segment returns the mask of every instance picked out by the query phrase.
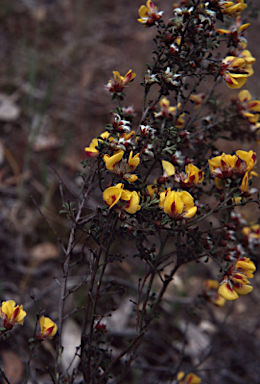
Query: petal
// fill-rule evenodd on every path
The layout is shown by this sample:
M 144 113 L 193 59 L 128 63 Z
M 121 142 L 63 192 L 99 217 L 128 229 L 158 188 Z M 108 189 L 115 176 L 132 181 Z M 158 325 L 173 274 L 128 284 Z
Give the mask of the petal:
M 236 292 L 240 295 L 245 295 L 249 293 L 253 290 L 253 287 L 251 285 L 241 284 L 243 285 L 238 285 L 234 284 L 234 287 L 233 287 Z
M 112 156 L 107 155 L 104 155 L 103 159 L 106 165 L 106 168 L 109 170 L 113 171 L 115 166 L 122 158 L 124 154 L 124 151 L 121 150 Z
M 162 166 L 164 171 L 168 177 L 174 175 L 175 173 L 175 168 L 172 163 L 171 163 L 167 161 L 162 160 Z
M 137 211 L 141 209 L 140 204 L 139 206 L 140 198 L 137 192 L 135 191 L 134 191 L 131 193 L 131 197 L 129 201 L 127 206 L 123 209 L 127 212 L 133 214 L 137 212 Z
M 220 285 L 218 290 L 218 294 L 223 297 L 227 300 L 231 301 L 237 299 L 238 299 L 239 296 L 238 296 L 237 292 L 236 292 L 232 289 L 228 283 L 225 282 Z
M 247 90 L 243 90 L 238 93 L 238 97 L 241 102 L 245 102 L 251 100 L 251 95 L 249 91 Z

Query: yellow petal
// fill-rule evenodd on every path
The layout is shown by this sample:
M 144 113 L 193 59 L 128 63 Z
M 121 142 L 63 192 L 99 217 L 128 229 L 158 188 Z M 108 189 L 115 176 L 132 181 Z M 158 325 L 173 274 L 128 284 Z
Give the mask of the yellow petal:
M 238 299 L 239 296 L 238 296 L 237 292 L 236 292 L 232 289 L 228 283 L 224 283 L 220 285 L 218 290 L 218 294 L 223 297 L 227 300 L 231 301 L 237 299 Z
M 175 173 L 175 168 L 172 163 L 171 163 L 167 161 L 162 160 L 162 166 L 164 171 L 168 177 L 174 175 Z

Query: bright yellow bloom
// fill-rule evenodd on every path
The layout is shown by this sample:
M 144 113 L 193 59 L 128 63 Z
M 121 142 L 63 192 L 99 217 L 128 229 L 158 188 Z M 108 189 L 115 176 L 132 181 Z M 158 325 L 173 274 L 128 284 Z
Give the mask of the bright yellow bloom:
M 228 30 L 220 29 L 216 29 L 216 33 L 217 32 L 221 34 L 226 34 L 232 37 L 233 34 L 234 36 L 234 38 L 238 39 L 241 34 L 250 26 L 250 23 L 242 24 L 241 16 L 240 18 L 239 15 L 236 19 L 235 25 L 232 25 L 230 29 Z
M 140 154 L 138 152 L 134 157 L 133 155 L 133 151 L 131 151 L 129 156 L 128 163 L 124 159 L 122 160 L 124 153 L 125 152 L 121 150 L 117 152 L 114 155 L 110 156 L 106 154 L 103 158 L 104 161 L 108 170 L 112 171 L 119 176 L 123 178 L 129 182 L 133 182 L 137 180 L 139 176 L 135 175 L 132 175 L 131 172 L 136 169 L 140 162 L 140 157 L 139 159 Z
M 197 212 L 197 208 L 194 204 L 193 198 L 188 192 L 184 191 L 171 191 L 169 187 L 166 192 L 160 193 L 160 200 L 159 207 L 163 208 L 165 213 L 171 217 L 177 220 L 185 218 L 190 218 L 194 216 Z
M 245 83 L 249 74 L 246 70 L 246 68 L 249 69 L 248 65 L 245 59 L 241 57 L 227 56 L 222 62 L 220 73 L 229 88 L 241 88 Z
M 157 12 L 157 8 L 153 3 L 152 1 L 148 0 L 147 0 L 146 5 L 147 6 L 143 5 L 141 6 L 138 11 L 140 19 L 136 19 L 141 23 L 147 26 L 151 26 L 155 24 L 155 22 L 159 20 L 161 17 L 163 12 Z
M 236 153 L 236 154 L 242 161 L 246 163 L 246 171 L 251 172 L 256 164 L 257 162 L 256 157 L 256 153 L 251 150 L 249 152 L 241 150 L 237 150 Z
M 212 176 L 222 179 L 232 177 L 234 170 L 236 164 L 239 158 L 235 155 L 227 155 L 223 152 L 222 155 L 214 157 L 214 158 L 208 160 L 209 166 Z
M 233 300 L 238 299 L 239 295 L 245 295 L 251 292 L 253 289 L 248 280 L 248 278 L 252 278 L 254 277 L 253 273 L 255 272 L 256 268 L 253 262 L 248 258 L 245 257 L 237 260 L 234 266 L 229 267 L 229 268 L 220 285 L 218 291 L 219 294 L 227 300 Z
M 16 305 L 15 301 L 11 300 L 6 301 L 2 302 L 2 305 L 0 309 L 0 316 L 3 318 L 4 322 L 4 327 L 7 329 L 12 329 L 12 327 L 16 324 L 18 324 L 23 325 L 25 316 L 26 316 L 26 312 L 23 309 L 23 305 Z
M 52 339 L 55 335 L 57 332 L 58 328 L 56 324 L 50 318 L 43 316 L 40 319 L 41 332 L 38 334 L 36 336 L 37 339 L 42 339 L 40 340 L 47 339 Z
M 125 211 L 131 214 L 133 214 L 140 210 L 141 208 L 140 204 L 139 206 L 140 198 L 136 191 L 132 191 L 131 194 L 130 199 L 123 198 L 125 199 L 123 200 L 127 200 L 127 205 L 123 207 Z
M 182 371 L 177 374 L 177 378 L 178 384 L 199 384 L 201 383 L 201 379 L 196 375 L 192 373 L 185 375 L 185 372 Z
M 114 171 L 115 165 L 120 162 L 124 154 L 124 151 L 120 150 L 115 154 L 111 156 L 107 155 L 108 154 L 104 155 L 103 159 L 106 165 L 106 168 L 109 170 Z
M 213 303 L 218 307 L 223 307 L 225 305 L 226 301 L 226 299 L 218 294 L 216 294 L 214 300 L 213 298 Z
M 244 0 L 236 0 L 234 3 L 233 1 L 221 0 L 219 3 L 221 9 L 221 13 L 228 16 L 235 17 L 239 15 L 247 6 L 247 4 L 244 4 Z
M 115 92 L 119 93 L 122 92 L 125 87 L 129 82 L 133 81 L 136 75 L 137 74 L 133 73 L 131 69 L 125 74 L 127 75 L 123 76 L 122 77 L 118 71 L 113 71 L 114 78 L 109 80 L 108 84 L 104 87 L 111 92 Z
M 110 134 L 107 130 L 100 135 L 101 139 L 94 138 L 90 144 L 90 146 L 85 148 L 85 153 L 86 151 L 87 156 L 92 157 L 97 157 L 99 153 L 98 149 L 95 147 L 98 147 L 99 143 L 108 138 Z
M 245 67 L 244 65 L 243 70 L 247 72 L 248 76 L 252 76 L 254 73 L 252 66 L 255 62 L 255 58 L 253 58 L 249 50 L 243 50 L 243 51 L 239 53 L 238 57 L 244 59 L 245 63 Z
M 132 171 L 134 171 L 136 169 L 140 162 L 140 157 L 139 159 L 140 154 L 138 152 L 133 158 L 133 151 L 131 151 L 129 157 L 128 164 Z
M 139 204 L 140 200 L 140 198 L 136 191 L 132 192 L 128 190 L 123 190 L 124 186 L 121 182 L 115 186 L 107 188 L 103 193 L 103 198 L 110 209 L 117 204 L 118 204 L 118 208 L 132 214 L 136 213 L 141 208 Z
M 185 166 L 185 172 L 187 176 L 187 177 L 184 181 L 184 183 L 188 186 L 190 186 L 194 184 L 200 184 L 203 182 L 204 178 L 204 172 L 203 172 L 193 164 L 189 163 L 189 164 Z
M 104 199 L 106 204 L 108 205 L 110 209 L 115 205 L 117 204 L 121 197 L 123 192 L 123 187 L 124 187 L 122 183 L 120 183 L 115 186 L 107 188 L 103 193 L 103 199 Z

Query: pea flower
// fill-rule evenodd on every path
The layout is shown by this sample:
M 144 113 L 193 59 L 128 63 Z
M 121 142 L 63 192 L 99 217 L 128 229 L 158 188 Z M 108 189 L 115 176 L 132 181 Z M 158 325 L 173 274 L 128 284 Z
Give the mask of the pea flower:
M 111 156 L 110 156 L 106 154 L 103 159 L 105 163 L 108 170 L 112 171 L 120 177 L 121 177 L 130 182 L 134 182 L 138 179 L 138 175 L 131 175 L 130 173 L 136 169 L 139 164 L 140 160 L 139 155 L 141 154 L 137 153 L 134 157 L 133 155 L 133 151 L 131 151 L 129 157 L 128 161 L 127 163 L 125 159 L 122 160 L 124 153 L 124 151 L 118 151 L 118 152 Z
M 219 3 L 220 8 L 223 15 L 233 16 L 234 17 L 239 16 L 242 11 L 247 7 L 247 4 L 244 4 L 244 0 L 237 0 L 234 2 L 227 0 L 223 0 L 219 1 Z
M 239 115 L 245 118 L 252 124 L 257 124 L 259 116 L 259 113 L 256 114 L 255 112 L 260 112 L 260 101 L 258 100 L 251 100 L 251 95 L 249 91 L 247 90 L 243 90 L 238 93 L 238 100 L 240 100 L 236 102 L 237 106 L 237 111 Z
M 174 107 L 172 106 L 170 106 L 170 101 L 165 97 L 161 99 L 159 104 L 160 104 L 161 111 L 159 113 L 155 113 L 155 118 L 160 118 L 158 119 L 164 118 L 169 120 L 173 120 L 177 113 L 177 111 L 181 109 L 181 105 L 179 102 L 178 105 Z M 178 128 L 182 128 L 183 127 L 185 122 L 184 118 L 183 118 L 185 114 L 183 112 L 181 115 L 177 117 L 176 125 L 174 125 Z
M 177 220 L 188 218 L 192 218 L 197 212 L 197 208 L 194 204 L 194 200 L 192 196 L 188 192 L 184 191 L 172 191 L 169 187 L 166 192 L 160 192 L 160 198 L 159 207 L 164 209 L 164 213 Z
M 182 371 L 177 374 L 177 380 L 178 384 L 199 384 L 201 383 L 201 379 L 196 375 L 194 373 L 190 373 L 186 375 L 185 376 L 185 372 Z
M 212 176 L 216 177 L 220 179 L 224 179 L 232 177 L 233 175 L 236 164 L 238 161 L 238 157 L 235 155 L 227 155 L 223 152 L 222 155 L 214 157 L 214 158 L 208 160 L 209 166 Z
M 185 166 L 185 172 L 182 172 L 175 175 L 175 180 L 180 183 L 181 187 L 183 188 L 188 187 L 192 187 L 203 182 L 204 178 L 204 172 L 203 172 L 197 167 L 191 163 L 190 163 Z
M 220 70 L 220 74 L 223 78 L 225 80 L 226 84 L 229 88 L 241 88 L 245 83 L 249 74 L 246 70 L 247 64 L 246 60 L 244 58 L 240 57 L 229 56 L 224 59 L 223 59 Z
M 56 324 L 50 318 L 43 316 L 40 319 L 41 332 L 35 335 L 37 340 L 52 339 L 55 335 L 57 332 L 58 328 Z
M 253 273 L 255 272 L 256 268 L 253 262 L 248 258 L 244 257 L 237 260 L 234 266 L 230 266 L 219 286 L 218 293 L 227 300 L 233 300 L 238 299 L 239 295 L 245 295 L 251 292 L 253 288 L 250 284 L 247 278 L 251 278 L 254 277 Z
M 146 26 L 151 26 L 155 24 L 158 20 L 160 20 L 163 13 L 161 10 L 161 12 L 157 12 L 157 8 L 153 3 L 152 1 L 148 0 L 147 0 L 146 5 L 147 6 L 143 5 L 138 9 L 139 17 L 141 18 L 137 19 L 138 21 Z
M 121 182 L 115 186 L 107 188 L 103 193 L 103 198 L 110 209 L 116 205 L 119 211 L 123 210 L 129 213 L 133 214 L 142 208 L 139 206 L 140 198 L 136 191 L 123 190 L 124 186 Z
M 97 157 L 99 153 L 99 151 L 97 148 L 99 144 L 100 143 L 108 138 L 110 134 L 107 130 L 100 135 L 101 139 L 95 138 L 92 141 L 89 146 L 90 147 L 85 147 L 85 151 L 87 155 L 87 156 L 92 157 Z
M 256 164 L 256 153 L 251 150 L 248 152 L 240 150 L 239 150 L 235 152 L 237 153 L 236 154 L 239 158 L 240 164 L 237 163 L 237 173 L 244 173 L 244 176 L 241 183 L 240 188 L 243 192 L 247 192 L 250 179 L 254 176 L 258 176 L 258 175 L 253 169 Z M 241 158 L 242 162 L 240 160 Z
M 242 21 L 240 16 L 239 15 L 236 19 L 235 25 L 232 25 L 229 30 L 221 29 L 216 29 L 216 33 L 217 32 L 223 35 L 227 35 L 232 42 L 232 45 L 235 47 L 239 46 L 242 47 L 246 44 L 246 40 L 242 37 L 243 33 L 250 25 L 250 23 L 242 24 Z
M 25 316 L 26 316 L 26 312 L 23 309 L 23 305 L 16 305 L 15 301 L 11 300 L 6 301 L 2 302 L 2 305 L 0 309 L 0 315 L 3 319 L 4 323 L 4 327 L 8 330 L 11 330 L 15 324 L 18 324 L 23 325 Z
M 131 69 L 125 74 L 127 75 L 123 76 L 122 77 L 118 71 L 113 71 L 114 78 L 109 80 L 108 84 L 104 87 L 110 92 L 115 93 L 113 92 L 120 93 L 121 93 L 125 87 L 129 82 L 133 81 L 136 75 L 137 74 L 133 73 Z

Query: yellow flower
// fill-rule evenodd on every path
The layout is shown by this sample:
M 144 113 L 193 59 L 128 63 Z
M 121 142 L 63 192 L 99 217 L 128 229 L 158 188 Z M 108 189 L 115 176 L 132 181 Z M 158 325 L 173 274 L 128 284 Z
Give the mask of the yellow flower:
M 260 112 L 260 101 L 258 100 L 251 100 L 251 95 L 249 91 L 247 90 L 243 90 L 239 92 L 238 97 L 240 103 L 237 104 L 237 109 L 238 113 L 244 117 L 252 124 L 257 124 L 259 116 L 259 113 L 256 114 L 251 112 Z
M 235 3 L 232 1 L 223 0 L 219 2 L 219 4 L 221 9 L 221 13 L 225 15 L 236 17 L 237 16 L 247 7 L 247 4 L 244 4 L 244 0 L 236 0 Z
M 256 164 L 257 162 L 256 157 L 256 153 L 251 150 L 248 152 L 242 150 L 238 150 L 237 149 L 236 154 L 242 161 L 246 163 L 246 171 L 251 172 Z
M 177 111 L 181 109 L 181 105 L 179 102 L 178 105 L 174 107 L 172 106 L 170 106 L 170 101 L 165 97 L 161 99 L 159 104 L 160 104 L 161 111 L 159 113 L 155 113 L 155 118 L 164 118 L 169 120 L 173 120 L 174 116 L 178 115 L 177 114 Z M 182 128 L 184 125 L 185 121 L 184 119 L 185 113 L 183 113 L 177 118 L 176 123 L 176 127 L 178 128 Z
M 117 152 L 114 155 L 110 156 L 106 154 L 103 158 L 104 161 L 108 170 L 112 171 L 119 176 L 123 178 L 129 182 L 133 182 L 137 180 L 139 176 L 135 175 L 131 175 L 131 172 L 136 169 L 136 168 L 139 164 L 140 160 L 139 156 L 141 155 L 138 152 L 134 157 L 133 155 L 133 151 L 131 151 L 129 156 L 128 163 L 124 159 L 122 160 L 124 153 L 125 152 L 121 150 Z
M 219 179 L 228 178 L 232 177 L 238 158 L 236 155 L 227 155 L 223 152 L 222 155 L 214 157 L 214 158 L 208 160 L 209 166 L 212 176 L 219 178 Z
M 218 290 L 218 294 L 225 298 L 227 300 L 233 300 L 238 299 L 239 295 L 245 295 L 251 292 L 253 289 L 248 280 L 248 278 L 254 278 L 253 272 L 255 272 L 256 268 L 253 262 L 248 258 L 245 257 L 237 260 L 234 266 L 229 267 L 229 268 L 220 285 Z
M 123 187 L 124 187 L 122 183 L 120 183 L 115 186 L 107 188 L 103 193 L 103 199 L 104 199 L 106 204 L 108 205 L 110 209 L 115 205 L 117 204 L 120 199 L 123 192 Z
M 253 58 L 249 50 L 243 50 L 243 51 L 239 53 L 238 57 L 244 59 L 245 63 L 245 67 L 244 65 L 243 70 L 247 72 L 248 76 L 252 76 L 254 72 L 252 66 L 255 62 L 255 58 Z
M 115 154 L 111 156 L 107 155 L 108 154 L 104 155 L 103 159 L 106 165 L 106 168 L 109 170 L 114 171 L 115 165 L 120 162 L 124 154 L 124 151 L 120 150 Z
M 0 309 L 0 316 L 3 318 L 4 322 L 4 326 L 5 328 L 10 330 L 16 324 L 18 324 L 23 325 L 25 316 L 26 316 L 26 312 L 23 309 L 23 305 L 16 305 L 15 301 L 11 300 L 6 301 L 2 302 L 2 305 Z
M 192 373 L 185 375 L 185 372 L 182 371 L 177 374 L 177 378 L 178 384 L 199 384 L 201 383 L 201 379 L 196 375 Z
M 129 157 L 128 164 L 132 171 L 134 171 L 136 169 L 140 162 L 140 157 L 139 159 L 140 154 L 138 152 L 133 158 L 133 151 L 131 151 Z
M 95 147 L 98 147 L 99 143 L 108 138 L 110 134 L 107 130 L 100 135 L 101 139 L 94 138 L 90 144 L 90 146 L 85 148 L 85 153 L 86 151 L 87 156 L 92 157 L 97 157 L 99 153 L 98 149 Z
M 153 3 L 152 1 L 148 0 L 147 0 L 146 5 L 147 6 L 143 5 L 141 6 L 138 11 L 140 19 L 136 19 L 141 23 L 147 26 L 151 26 L 155 24 L 155 22 L 159 20 L 161 17 L 163 12 L 157 12 L 157 8 Z
M 115 186 L 107 188 L 103 193 L 103 198 L 110 209 L 115 205 L 118 204 L 118 208 L 132 214 L 136 213 L 137 211 L 141 209 L 140 204 L 139 206 L 140 198 L 136 191 L 123 190 L 124 186 L 121 182 Z
M 124 210 L 129 213 L 132 214 L 133 214 L 140 210 L 141 208 L 139 204 L 140 200 L 140 198 L 136 191 L 130 192 L 131 194 L 130 199 L 127 198 L 123 196 L 122 197 L 123 200 L 127 200 L 127 205 L 124 206 Z
M 125 74 L 127 75 L 123 76 L 122 77 L 118 71 L 113 71 L 113 74 L 114 78 L 109 80 L 108 84 L 105 87 L 108 91 L 113 92 L 119 93 L 122 92 L 125 87 L 129 82 L 133 81 L 136 75 L 137 74 L 133 73 L 131 69 Z
M 221 65 L 220 74 L 223 78 L 225 80 L 226 84 L 229 88 L 241 88 L 245 83 L 249 74 L 246 70 L 248 66 L 245 59 L 241 57 L 228 56 L 223 60 Z
M 42 339 L 40 340 L 47 339 L 52 339 L 55 335 L 57 332 L 58 328 L 56 324 L 50 318 L 43 316 L 40 319 L 41 332 L 40 333 L 36 335 L 36 339 Z
M 204 172 L 203 172 L 193 164 L 189 163 L 189 164 L 185 166 L 185 172 L 187 176 L 187 177 L 184 181 L 184 183 L 188 186 L 194 185 L 195 184 L 199 184 L 203 182 L 204 178 Z
M 164 209 L 164 213 L 168 214 L 171 217 L 177 220 L 185 218 L 190 218 L 195 215 L 198 207 L 194 206 L 193 198 L 188 192 L 184 191 L 171 191 L 169 187 L 166 192 L 160 193 L 160 200 L 159 207 L 162 207 Z

